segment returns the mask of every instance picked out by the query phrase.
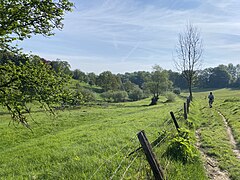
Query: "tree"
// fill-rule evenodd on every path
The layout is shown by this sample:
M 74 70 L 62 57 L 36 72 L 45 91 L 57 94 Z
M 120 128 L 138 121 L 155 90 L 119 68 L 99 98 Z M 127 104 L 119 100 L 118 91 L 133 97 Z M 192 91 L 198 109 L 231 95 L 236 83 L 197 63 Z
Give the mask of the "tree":
M 227 67 L 223 65 L 219 65 L 218 67 L 213 68 L 212 73 L 209 78 L 209 83 L 210 87 L 215 88 L 221 88 L 228 87 L 231 81 L 231 76 L 229 72 L 227 71 Z
M 135 88 L 138 87 L 139 89 L 138 85 L 135 84 L 128 80 L 129 81 L 124 82 L 123 85 L 123 89 L 127 92 L 129 93 L 131 91 Z
M 12 42 L 16 40 L 23 40 L 37 34 L 41 34 L 45 36 L 50 36 L 54 34 L 53 30 L 57 28 L 62 30 L 63 26 L 62 21 L 63 21 L 65 12 L 71 11 L 73 4 L 67 0 L 0 0 L 0 49 L 1 53 L 0 74 L 0 105 L 6 107 L 11 114 L 13 119 L 27 126 L 28 126 L 24 112 L 31 112 L 27 106 L 29 102 L 38 101 L 47 110 L 52 111 L 51 103 L 64 103 L 68 101 L 70 97 L 65 89 L 68 78 L 62 71 L 54 72 L 52 67 L 44 59 L 34 56 L 28 56 L 21 53 L 17 48 L 12 46 Z M 12 53 L 9 52 L 10 49 Z
M 103 88 L 104 91 L 114 90 L 118 90 L 119 89 L 121 85 L 120 80 L 117 76 L 113 74 L 109 71 L 105 71 L 101 73 L 97 78 L 97 85 L 98 85 Z
M 73 4 L 67 0 L 1 0 L 0 7 L 0 49 L 11 49 L 11 43 L 15 40 L 23 40 L 30 37 L 34 34 L 41 34 L 45 36 L 50 36 L 54 34 L 53 31 L 55 28 L 62 29 L 63 25 L 62 20 L 63 22 L 65 12 L 71 11 Z
M 192 100 L 192 89 L 194 80 L 196 77 L 196 70 L 200 67 L 202 63 L 201 59 L 203 50 L 202 45 L 202 41 L 198 28 L 194 26 L 191 24 L 187 24 L 184 32 L 179 34 L 178 39 L 178 43 L 176 46 L 177 61 L 175 59 L 175 63 L 177 70 L 181 71 L 188 84 L 188 87 L 190 95 L 190 99 Z
M 186 89 L 188 88 L 187 83 L 182 74 L 178 73 L 179 72 L 174 72 L 170 70 L 168 72 L 169 76 L 169 80 L 173 82 L 173 87 L 177 88 Z
M 168 90 L 172 86 L 172 82 L 170 81 L 169 80 L 168 72 L 167 71 L 162 69 L 160 66 L 156 65 L 153 67 L 153 71 L 151 75 L 151 80 L 145 83 L 146 88 L 148 88 L 153 95 L 152 102 L 151 101 L 150 105 L 156 105 L 159 98 L 159 95 Z
M 209 79 L 211 75 L 212 74 L 213 68 L 205 68 L 207 69 L 201 70 L 198 72 L 197 82 L 197 86 L 200 88 L 206 88 L 210 87 L 210 84 Z
M 72 76 L 72 73 L 70 69 L 70 64 L 66 61 L 62 61 L 59 59 L 55 60 L 57 61 L 50 61 L 49 63 L 54 71 L 57 73 L 62 72 L 70 76 Z
M 29 127 L 26 118 L 24 114 L 26 112 L 30 113 L 30 108 L 28 104 L 34 101 L 39 102 L 44 109 L 49 111 L 53 113 L 52 104 L 62 104 L 67 103 L 70 97 L 66 88 L 66 84 L 70 78 L 63 73 L 59 72 L 58 74 L 54 71 L 50 65 L 38 59 L 34 56 L 32 60 L 30 56 L 29 59 L 25 64 L 16 65 L 15 63 L 10 61 L 4 65 L 0 65 L 0 105 L 7 108 L 7 110 L 11 113 L 13 120 L 19 122 L 28 127 Z
M 78 69 L 75 69 L 73 72 L 73 79 L 79 80 L 81 82 L 86 82 L 87 84 L 88 80 L 88 76 L 83 72 Z

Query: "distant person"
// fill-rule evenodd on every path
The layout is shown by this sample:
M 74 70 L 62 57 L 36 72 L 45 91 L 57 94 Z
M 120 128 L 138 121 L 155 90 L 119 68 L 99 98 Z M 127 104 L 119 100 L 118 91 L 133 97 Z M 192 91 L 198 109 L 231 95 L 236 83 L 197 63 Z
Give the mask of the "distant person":
M 211 91 L 209 95 L 208 94 L 209 103 L 209 107 L 212 108 L 212 104 L 214 101 L 214 96 Z

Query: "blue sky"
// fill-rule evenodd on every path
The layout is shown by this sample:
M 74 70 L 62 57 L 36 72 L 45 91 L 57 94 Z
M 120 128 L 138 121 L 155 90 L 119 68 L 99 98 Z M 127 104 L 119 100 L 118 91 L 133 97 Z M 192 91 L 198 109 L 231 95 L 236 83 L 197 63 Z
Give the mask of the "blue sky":
M 71 69 L 79 69 L 85 72 L 94 72 L 98 74 L 104 71 L 109 70 L 115 73 L 120 73 L 138 71 L 142 70 L 151 71 L 153 66 L 157 64 L 166 69 L 171 69 L 175 71 L 173 59 L 177 42 L 178 34 L 182 32 L 188 22 L 198 27 L 202 37 L 204 50 L 203 55 L 203 68 L 210 67 L 214 67 L 220 64 L 225 64 L 232 63 L 235 65 L 240 63 L 240 4 L 239 0 L 87 0 L 72 0 L 75 4 L 74 12 L 66 14 L 64 22 L 64 29 L 60 31 L 56 30 L 56 36 L 46 37 L 38 35 L 18 43 L 26 52 L 38 55 L 49 60 L 54 60 L 59 59 L 70 62 Z

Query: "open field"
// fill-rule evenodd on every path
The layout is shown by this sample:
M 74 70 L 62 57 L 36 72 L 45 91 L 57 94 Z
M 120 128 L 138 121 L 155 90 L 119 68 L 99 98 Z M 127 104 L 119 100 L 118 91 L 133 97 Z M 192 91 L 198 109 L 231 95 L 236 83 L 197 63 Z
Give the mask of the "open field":
M 0 146 L 0 177 L 4 179 L 151 179 L 152 175 L 150 168 L 142 151 L 138 151 L 129 157 L 126 156 L 140 146 L 139 142 L 136 135 L 140 130 L 144 130 L 150 142 L 152 142 L 160 136 L 162 140 L 152 148 L 164 170 L 165 176 L 169 179 L 206 179 L 211 178 L 208 171 L 204 169 L 204 161 L 197 146 L 193 149 L 196 156 L 194 162 L 184 163 L 170 159 L 164 155 L 171 137 L 177 132 L 171 120 L 169 113 L 171 111 L 175 112 L 177 118 L 180 126 L 189 129 L 192 142 L 195 144 L 199 141 L 199 149 L 203 150 L 206 155 L 213 158 L 217 162 L 216 166 L 222 171 L 228 171 L 227 175 L 232 179 L 240 179 L 240 165 L 239 160 L 233 150 L 233 146 L 229 140 L 224 121 L 218 112 L 221 112 L 227 120 L 230 125 L 239 150 L 240 138 L 240 123 L 238 118 L 240 114 L 239 108 L 240 104 L 240 91 L 224 89 L 213 91 L 216 98 L 213 109 L 208 108 L 207 99 L 208 92 L 198 92 L 194 94 L 195 99 L 190 108 L 190 112 L 188 120 L 194 124 L 190 128 L 182 117 L 182 108 L 185 98 L 177 98 L 177 101 L 173 103 L 166 103 L 164 98 L 160 99 L 159 105 L 153 106 L 147 106 L 151 99 L 147 99 L 140 101 L 115 104 L 107 104 L 88 106 L 72 110 L 60 111 L 57 112 L 57 117 L 50 116 L 44 112 L 31 113 L 31 117 L 38 123 L 31 122 L 33 132 L 17 124 L 12 124 L 8 125 L 11 120 L 8 114 L 1 113 L 0 118 L 1 137 Z M 199 132 L 199 139 L 196 138 L 196 132 Z
M 202 92 L 196 94 L 197 101 L 194 102 L 193 105 L 192 117 L 200 120 L 196 120 L 201 124 L 196 123 L 201 142 L 201 148 L 205 154 L 209 157 L 214 159 L 218 163 L 214 164 L 214 165 L 219 167 L 222 172 L 225 172 L 230 179 L 240 179 L 240 159 L 239 154 L 236 154 L 236 150 L 239 153 L 240 145 L 239 147 L 240 141 L 240 124 L 239 117 L 240 113 L 239 109 L 240 101 L 240 91 L 238 90 L 222 89 L 213 91 L 215 97 L 215 101 L 212 109 L 208 107 L 208 106 L 206 97 L 208 93 Z M 229 133 L 232 133 L 234 140 L 236 144 L 234 144 L 229 136 Z M 228 133 L 228 127 L 232 131 Z

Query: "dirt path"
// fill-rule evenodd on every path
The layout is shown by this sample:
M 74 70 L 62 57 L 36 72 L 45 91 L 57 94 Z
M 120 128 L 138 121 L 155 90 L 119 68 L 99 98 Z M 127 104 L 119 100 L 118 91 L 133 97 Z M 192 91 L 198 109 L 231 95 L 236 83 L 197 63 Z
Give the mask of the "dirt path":
M 221 170 L 218 166 L 218 164 L 216 160 L 211 157 L 207 155 L 201 147 L 201 129 L 199 129 L 196 131 L 197 143 L 198 144 L 196 144 L 201 153 L 203 159 L 205 163 L 204 166 L 208 175 L 209 179 L 214 180 L 230 180 L 230 179 L 227 172 Z
M 233 147 L 233 151 L 236 155 L 237 158 L 240 159 L 240 150 L 238 149 L 237 148 L 236 144 L 237 144 L 233 136 L 232 131 L 226 119 L 221 113 L 222 112 L 218 112 L 219 114 L 222 118 L 225 124 L 225 125 L 229 139 L 229 140 Z

